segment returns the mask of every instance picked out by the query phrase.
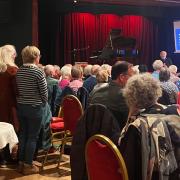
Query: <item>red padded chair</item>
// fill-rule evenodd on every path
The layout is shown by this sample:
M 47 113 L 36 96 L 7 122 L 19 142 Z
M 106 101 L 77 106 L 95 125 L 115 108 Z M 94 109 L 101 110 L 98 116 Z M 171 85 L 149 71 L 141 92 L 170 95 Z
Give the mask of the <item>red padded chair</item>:
M 50 126 L 52 133 L 53 133 L 64 130 L 64 122 L 62 109 L 60 106 L 59 112 L 57 117 L 52 117 Z
M 180 105 L 180 92 L 178 92 L 177 100 L 177 104 Z
M 62 155 L 64 152 L 64 148 L 67 142 L 71 142 L 77 123 L 79 119 L 83 113 L 83 109 L 81 103 L 76 96 L 72 95 L 68 95 L 64 97 L 62 102 L 58 117 L 53 117 L 50 125 L 52 133 L 52 145 L 56 144 L 55 145 L 60 152 L 59 158 L 58 159 L 58 163 L 57 167 L 59 167 L 62 156 Z M 48 149 L 43 162 L 42 165 L 41 170 L 43 170 L 43 168 L 47 160 L 47 157 L 50 151 L 50 149 Z M 57 145 L 58 143 L 58 147 Z
M 62 102 L 63 119 L 64 121 L 64 136 L 62 142 L 62 146 L 60 152 L 60 154 L 58 162 L 58 167 L 59 167 L 62 156 L 62 155 L 64 152 L 64 148 L 67 142 L 71 142 L 72 140 L 73 135 L 75 131 L 78 121 L 83 114 L 83 109 L 81 103 L 77 97 L 73 95 L 69 95 L 65 96 Z
M 91 180 L 101 180 L 99 179 L 107 180 L 111 180 L 109 179 L 116 180 L 128 180 L 128 176 L 126 166 L 122 156 L 120 152 L 116 146 L 110 139 L 103 135 L 95 135 L 90 138 L 89 139 L 86 145 L 86 165 L 88 173 L 88 179 Z
M 47 163 L 48 157 L 49 155 L 55 151 L 58 151 L 60 155 L 61 152 L 60 151 L 62 145 L 62 141 L 64 136 L 64 121 L 62 115 L 62 108 L 60 108 L 58 115 L 58 117 L 52 117 L 50 125 L 51 133 L 51 147 L 49 147 L 46 151 L 45 156 L 42 163 L 41 170 L 41 171 L 43 170 L 46 163 Z

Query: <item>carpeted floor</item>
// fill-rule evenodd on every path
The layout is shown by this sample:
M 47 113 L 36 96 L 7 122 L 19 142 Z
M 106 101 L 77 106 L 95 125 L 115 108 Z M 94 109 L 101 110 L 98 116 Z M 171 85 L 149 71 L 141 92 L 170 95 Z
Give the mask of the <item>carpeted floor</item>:
M 62 180 L 71 180 L 70 173 L 71 175 L 70 168 L 69 155 L 63 155 L 62 161 L 60 167 L 58 168 L 56 167 L 57 165 L 55 161 L 58 158 L 54 156 L 49 158 L 49 160 L 47 164 L 44 168 L 44 170 L 39 173 L 41 174 L 36 174 L 25 176 L 24 176 L 16 171 L 17 165 L 9 165 L 5 168 L 0 168 L 0 180 L 12 180 L 10 179 L 17 180 L 57 180 L 55 179 Z M 34 163 L 35 164 L 40 167 L 41 167 L 41 163 L 40 163 L 42 159 L 40 158 L 39 157 L 37 162 L 36 160 Z

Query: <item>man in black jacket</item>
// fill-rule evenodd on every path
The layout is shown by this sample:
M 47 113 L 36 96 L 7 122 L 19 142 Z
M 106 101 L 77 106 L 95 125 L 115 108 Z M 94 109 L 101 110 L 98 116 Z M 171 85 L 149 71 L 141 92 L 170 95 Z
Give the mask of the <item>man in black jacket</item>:
M 173 64 L 171 58 L 167 57 L 167 52 L 165 51 L 161 51 L 160 54 L 160 59 L 164 64 L 164 65 L 168 67 Z
M 133 68 L 132 70 L 133 65 L 127 62 L 123 61 L 120 61 L 118 62 L 112 66 L 111 75 L 112 80 L 108 85 L 101 88 L 97 89 L 97 91 L 92 91 L 94 92 L 90 94 L 89 103 L 90 104 L 97 104 L 97 103 L 105 105 L 111 112 L 114 116 L 118 122 L 120 128 L 122 129 L 125 125 L 127 120 L 128 114 L 128 108 L 126 104 L 125 100 L 122 94 L 122 90 L 126 83 L 129 77 L 134 73 Z

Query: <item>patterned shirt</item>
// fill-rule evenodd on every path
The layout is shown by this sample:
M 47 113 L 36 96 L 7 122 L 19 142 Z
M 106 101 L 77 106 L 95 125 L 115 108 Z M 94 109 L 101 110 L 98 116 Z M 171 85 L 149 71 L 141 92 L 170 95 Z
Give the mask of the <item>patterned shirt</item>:
M 47 102 L 48 98 L 48 93 L 46 80 L 43 73 L 36 65 L 32 64 L 26 64 L 22 66 L 21 66 L 18 71 L 16 77 L 17 86 L 18 90 L 17 102 L 21 104 L 29 104 L 38 105 Z
M 166 81 L 168 82 L 161 82 L 161 86 L 164 91 L 169 95 L 169 97 L 171 104 L 176 104 L 177 100 L 178 87 L 172 82 L 170 81 Z

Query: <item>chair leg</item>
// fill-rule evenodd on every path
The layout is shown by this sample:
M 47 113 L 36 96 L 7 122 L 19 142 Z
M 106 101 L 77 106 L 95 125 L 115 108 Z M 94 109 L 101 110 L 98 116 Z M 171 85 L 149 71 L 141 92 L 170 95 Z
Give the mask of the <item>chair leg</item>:
M 59 168 L 62 157 L 62 156 L 64 152 L 64 148 L 66 144 L 66 134 L 64 138 L 65 139 L 63 139 L 60 151 L 60 154 L 58 160 L 57 168 Z
M 44 159 L 42 163 L 42 165 L 40 169 L 40 171 L 43 171 L 44 169 L 44 165 L 46 164 L 48 155 L 50 148 L 50 146 L 46 152 Z

